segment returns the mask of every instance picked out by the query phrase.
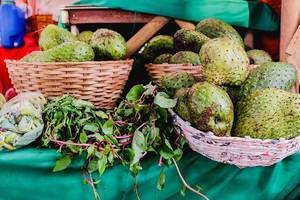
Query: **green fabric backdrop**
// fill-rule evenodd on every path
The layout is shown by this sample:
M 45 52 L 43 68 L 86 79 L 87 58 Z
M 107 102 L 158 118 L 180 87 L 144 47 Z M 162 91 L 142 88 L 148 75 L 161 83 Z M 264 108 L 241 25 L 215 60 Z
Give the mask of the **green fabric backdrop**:
M 260 167 L 240 169 L 234 166 L 226 165 L 215 162 L 197 154 L 191 152 L 186 154 L 179 164 L 181 170 L 188 183 L 194 186 L 198 184 L 202 186 L 204 193 L 212 200 L 242 200 L 246 199 L 257 200 L 283 200 L 281 199 L 293 200 L 300 199 L 300 153 L 294 155 L 275 165 L 268 167 Z M 55 161 L 59 156 L 55 151 L 42 149 L 23 149 L 12 152 L 0 152 L 0 200 L 7 200 L 88 200 L 93 199 L 93 193 L 90 186 L 83 184 L 83 177 L 80 167 L 83 163 L 83 160 L 78 158 L 67 171 L 56 173 L 51 171 Z M 173 165 L 166 170 L 166 184 L 164 190 L 160 191 L 156 190 L 156 183 L 161 169 L 157 166 L 158 158 L 156 157 L 147 158 L 143 162 L 143 169 L 138 177 L 140 200 L 187 200 L 200 199 L 189 191 L 184 199 L 179 193 L 181 184 Z M 134 180 L 129 173 L 127 167 L 119 165 L 109 169 L 105 172 L 102 178 L 98 189 L 102 200 L 132 200 L 136 199 L 133 189 Z
M 279 29 L 279 18 L 268 5 L 260 3 L 257 1 L 233 0 L 161 0 L 157 1 L 153 0 L 126 0 L 128 1 L 120 0 L 81 0 L 73 4 L 76 5 L 91 5 L 105 7 L 122 9 L 130 11 L 134 11 L 166 16 L 198 22 L 203 19 L 211 17 L 220 19 L 234 25 L 255 29 L 267 31 L 274 31 Z

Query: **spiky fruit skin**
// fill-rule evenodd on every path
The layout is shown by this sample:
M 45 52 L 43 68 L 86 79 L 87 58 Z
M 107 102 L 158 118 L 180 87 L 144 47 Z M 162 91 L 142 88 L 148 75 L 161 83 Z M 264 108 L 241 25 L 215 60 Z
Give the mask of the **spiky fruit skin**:
M 272 57 L 265 51 L 257 49 L 254 49 L 247 51 L 247 54 L 250 61 L 250 64 L 253 64 L 260 65 L 268 62 L 272 62 Z
M 95 52 L 97 59 L 102 60 L 120 60 L 125 58 L 126 56 L 127 47 L 126 42 L 123 36 L 117 32 L 107 29 L 103 28 L 96 30 L 93 35 L 90 44 L 93 48 Z
M 200 59 L 199 55 L 191 51 L 179 51 L 170 58 L 170 64 L 191 64 L 195 66 L 200 65 Z
M 175 52 L 174 47 L 174 41 L 172 36 L 164 35 L 159 35 L 154 37 L 149 41 L 149 42 L 145 44 L 141 53 L 141 56 L 144 61 L 145 62 L 149 62 L 147 63 L 153 62 L 154 59 L 158 56 L 165 53 L 169 53 L 171 54 Z
M 297 71 L 295 66 L 291 64 L 282 62 L 268 62 L 252 70 L 243 84 L 242 83 L 241 89 L 239 95 L 239 99 L 241 99 L 245 97 L 254 91 L 261 89 L 272 88 L 282 89 L 283 90 L 290 91 L 295 83 L 297 79 Z
M 243 48 L 238 45 L 233 41 L 227 38 L 223 37 L 224 38 L 218 38 L 212 39 L 205 43 L 202 47 L 199 54 L 200 56 L 200 61 L 203 67 L 203 75 L 204 79 L 208 81 L 217 85 L 236 86 L 241 85 L 243 81 L 247 78 L 248 70 L 249 60 L 246 53 Z
M 92 48 L 87 44 L 83 42 L 76 41 L 74 42 L 67 42 L 50 49 L 46 51 L 37 51 L 33 52 L 25 57 L 21 59 L 21 61 L 28 62 L 76 62 L 93 61 L 94 59 L 94 52 Z
M 237 115 L 236 126 L 234 132 L 235 136 L 241 137 L 248 136 L 253 138 L 264 139 L 275 139 L 284 138 L 288 139 L 293 138 L 300 135 L 300 98 L 299 94 L 290 93 L 279 89 L 272 88 L 268 89 L 258 90 L 252 93 L 240 102 L 239 102 Z
M 91 31 L 84 31 L 82 32 L 77 36 L 78 40 L 84 42 L 88 44 L 90 44 L 93 34 L 93 32 Z
M 174 41 L 175 49 L 178 51 L 190 51 L 194 52 L 198 54 L 203 44 L 209 40 L 211 38 L 209 38 L 203 34 L 194 30 L 186 29 L 185 28 L 178 30 L 174 35 Z
M 188 105 L 188 96 L 189 88 L 183 88 L 176 90 L 174 97 L 175 98 L 177 98 L 177 103 L 174 109 L 177 114 L 183 119 L 186 121 L 191 121 L 191 119 L 189 110 Z
M 245 47 L 244 44 L 243 40 L 237 31 L 229 24 L 221 20 L 216 19 L 212 18 L 208 18 L 201 21 L 196 25 L 196 31 L 198 31 L 210 38 L 227 37 L 234 41 L 243 48 Z
M 76 41 L 77 39 L 75 35 L 64 29 L 52 24 L 50 24 L 44 28 L 40 35 L 39 44 L 40 48 L 43 50 L 48 50 L 61 44 L 65 42 L 69 42 Z
M 166 90 L 166 91 L 169 95 L 173 96 L 175 92 L 175 90 L 182 88 L 188 88 L 192 86 L 196 81 L 193 75 L 189 74 L 186 72 L 176 72 L 178 73 L 174 73 L 163 75 L 161 79 L 161 87 Z
M 158 64 L 169 63 L 172 56 L 172 54 L 166 53 L 164 54 L 162 54 L 154 59 L 153 64 Z
M 48 56 L 44 56 L 44 51 L 34 51 L 32 52 L 21 59 L 20 61 L 25 62 L 49 62 Z M 45 52 L 47 52 L 46 50 Z
M 232 128 L 234 118 L 234 114 L 233 105 L 227 93 L 219 87 L 214 85 L 207 82 L 195 83 L 188 93 L 188 107 L 190 112 L 191 120 L 192 125 L 198 129 L 204 131 L 209 131 L 213 132 L 216 136 L 229 136 Z

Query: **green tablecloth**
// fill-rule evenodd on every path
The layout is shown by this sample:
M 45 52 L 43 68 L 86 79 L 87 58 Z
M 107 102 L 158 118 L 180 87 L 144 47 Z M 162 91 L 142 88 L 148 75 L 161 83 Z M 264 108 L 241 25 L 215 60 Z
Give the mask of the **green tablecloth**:
M 279 18 L 268 5 L 251 0 L 252 1 L 240 0 L 161 0 L 157 1 L 153 0 L 130 0 L 126 1 L 122 0 L 80 0 L 74 4 L 77 5 L 92 5 L 96 6 L 114 8 L 159 15 L 188 20 L 198 22 L 203 19 L 211 17 L 221 19 L 231 24 L 243 27 L 267 31 L 274 31 L 279 29 Z
M 300 153 L 294 155 L 287 158 L 274 166 L 239 169 L 233 166 L 217 163 L 197 154 L 190 152 L 184 156 L 179 165 L 187 182 L 194 186 L 198 184 L 202 186 L 204 192 L 211 200 L 242 200 L 246 199 L 259 200 L 276 200 L 287 199 L 293 200 L 300 199 Z M 93 193 L 91 187 L 83 184 L 83 177 L 80 167 L 84 161 L 78 158 L 67 171 L 56 173 L 50 171 L 59 155 L 52 150 L 36 149 L 24 149 L 11 152 L 0 152 L 0 200 L 63 200 L 88 200 L 93 199 Z M 138 177 L 140 200 L 158 200 L 167 199 L 172 200 L 183 199 L 189 200 L 198 199 L 200 198 L 188 192 L 185 199 L 179 193 L 179 189 L 181 185 L 176 172 L 173 166 L 166 170 L 166 184 L 164 190 L 160 191 L 156 190 L 156 183 L 161 169 L 157 166 L 158 157 L 148 158 L 143 161 L 143 169 Z M 132 200 L 136 199 L 133 189 L 134 180 L 131 176 L 126 166 L 116 166 L 106 171 L 101 180 L 98 190 L 103 200 Z

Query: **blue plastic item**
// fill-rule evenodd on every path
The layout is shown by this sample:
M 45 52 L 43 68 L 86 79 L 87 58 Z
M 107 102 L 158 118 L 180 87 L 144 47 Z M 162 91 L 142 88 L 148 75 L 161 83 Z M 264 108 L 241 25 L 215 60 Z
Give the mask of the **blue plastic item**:
M 15 1 L 13 0 L 2 0 L 1 4 L 0 5 L 0 45 L 5 48 L 12 48 L 21 47 L 23 44 L 23 38 L 25 34 L 26 28 L 25 19 L 25 15 L 23 11 L 15 5 Z

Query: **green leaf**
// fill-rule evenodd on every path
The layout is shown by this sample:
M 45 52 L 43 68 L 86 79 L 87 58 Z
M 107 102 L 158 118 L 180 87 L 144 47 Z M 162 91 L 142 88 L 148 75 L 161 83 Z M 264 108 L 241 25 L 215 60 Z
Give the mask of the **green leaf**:
M 174 154 L 174 152 L 172 148 L 167 140 L 165 140 L 165 145 L 163 145 L 159 152 L 160 155 L 165 159 L 169 159 L 173 158 Z
M 103 133 L 109 135 L 113 134 L 113 129 L 114 121 L 113 120 L 109 120 L 105 122 L 102 128 Z
M 95 108 L 95 106 L 90 102 L 78 99 L 79 100 L 73 100 L 73 104 L 75 107 L 81 109 L 79 108 L 86 107 Z
M 108 159 L 109 163 L 113 163 L 114 160 L 114 156 L 112 151 L 110 151 L 108 155 Z
M 71 163 L 72 159 L 70 155 L 63 155 L 60 159 L 56 161 L 55 168 L 54 166 L 53 172 L 56 172 L 61 171 L 67 168 Z
M 106 168 L 107 160 L 107 156 L 105 155 L 104 154 L 100 160 L 99 158 L 98 165 L 98 171 L 100 175 L 101 177 L 104 172 Z
M 135 163 L 137 164 L 131 164 L 129 170 L 130 168 L 130 171 L 133 177 L 136 177 L 139 171 L 143 169 L 142 168 L 139 163 Z
M 93 145 L 89 146 L 87 150 L 88 156 L 89 157 L 90 157 L 94 154 L 95 148 L 95 147 L 96 146 Z
M 182 158 L 183 152 L 182 150 L 178 148 L 178 150 L 177 148 L 174 152 L 174 159 L 176 160 L 180 160 Z
M 97 111 L 96 114 L 97 116 L 103 119 L 108 119 L 108 116 L 105 112 L 101 111 Z
M 133 86 L 127 94 L 126 96 L 126 100 L 131 101 L 135 101 L 139 100 L 139 99 L 144 91 L 144 87 L 141 85 L 137 85 Z
M 94 134 L 95 138 L 99 141 L 103 141 L 104 139 L 104 137 L 98 133 Z
M 143 133 L 138 130 L 136 130 L 133 137 L 132 144 L 132 148 L 134 152 L 134 157 L 132 163 L 133 164 L 137 163 L 137 161 L 138 163 L 140 159 L 142 155 L 142 154 L 146 149 L 145 138 L 143 134 Z
M 176 106 L 177 100 L 175 99 L 170 99 L 166 93 L 162 92 L 158 92 L 154 99 L 154 103 L 162 108 L 172 108 Z
M 89 165 L 88 163 L 87 169 L 89 173 L 95 172 L 98 168 L 98 163 L 99 159 L 92 159 L 94 160 L 90 160 Z
M 166 173 L 165 175 L 164 167 L 161 171 L 157 184 L 157 188 L 158 190 L 162 190 L 164 188 Z
M 97 127 L 96 123 L 90 123 L 86 124 L 83 128 L 84 130 L 89 131 L 95 133 L 97 133 L 99 130 L 98 125 Z
M 80 138 L 79 139 L 81 143 L 85 143 L 87 140 L 88 139 L 86 133 L 85 132 L 81 132 L 80 134 Z
M 186 193 L 186 189 L 187 189 L 183 184 L 180 191 L 180 192 L 183 197 L 185 197 Z

